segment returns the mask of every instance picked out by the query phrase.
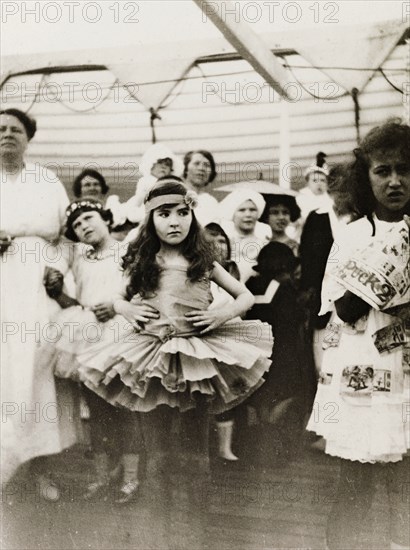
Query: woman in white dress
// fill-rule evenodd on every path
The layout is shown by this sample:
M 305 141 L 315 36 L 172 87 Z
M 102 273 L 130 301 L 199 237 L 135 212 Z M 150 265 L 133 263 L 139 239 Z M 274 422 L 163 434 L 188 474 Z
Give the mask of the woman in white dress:
M 24 156 L 29 140 L 35 135 L 36 123 L 24 113 L 16 109 L 7 109 L 0 112 L 1 207 L 1 230 L 0 234 L 2 258 L 0 263 L 2 336 L 1 357 L 2 438 L 1 445 L 1 466 L 3 483 L 8 481 L 20 464 L 32 459 L 32 472 L 37 478 L 40 494 L 49 500 L 57 500 L 59 496 L 58 489 L 46 476 L 46 455 L 58 453 L 75 442 L 75 427 L 72 416 L 71 401 L 63 403 L 57 399 L 54 377 L 50 368 L 40 362 L 42 344 L 53 339 L 58 328 L 49 323 L 54 303 L 47 295 L 43 283 L 47 264 L 64 270 L 64 251 L 57 244 L 68 200 L 64 187 L 54 173 L 39 165 L 24 162 Z M 65 418 L 67 423 L 61 426 Z
M 330 549 L 371 547 L 364 533 L 377 482 L 382 480 L 386 484 L 390 515 L 390 531 L 387 535 L 391 548 L 409 548 L 410 510 L 404 489 L 410 486 L 410 471 L 407 452 L 410 447 L 410 427 L 408 415 L 410 399 L 409 332 L 410 299 L 408 227 L 410 223 L 410 127 L 396 122 L 390 122 L 371 130 L 357 150 L 350 177 L 357 210 L 363 217 L 351 223 L 340 231 L 329 256 L 322 288 L 322 315 L 336 307 L 323 341 L 324 352 L 318 389 L 308 429 L 325 438 L 325 453 L 340 458 L 341 469 L 339 485 L 327 526 L 327 544 Z M 381 300 L 401 280 L 399 292 L 401 305 L 392 309 L 392 300 L 378 304 L 369 297 L 372 293 Z M 375 260 L 368 253 L 380 247 L 379 258 L 384 255 L 385 278 L 381 284 L 373 267 Z M 369 267 L 359 270 L 366 257 Z M 397 233 L 397 243 L 387 245 Z

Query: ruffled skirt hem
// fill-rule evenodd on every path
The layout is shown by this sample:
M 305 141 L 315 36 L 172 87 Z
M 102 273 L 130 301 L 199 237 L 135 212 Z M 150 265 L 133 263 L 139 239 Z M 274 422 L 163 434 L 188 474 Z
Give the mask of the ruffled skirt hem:
M 87 353 L 77 357 L 81 365 L 79 369 L 80 378 L 88 387 L 113 405 L 125 407 L 134 411 L 147 412 L 161 405 L 177 407 L 182 411 L 194 408 L 198 399 L 205 399 L 210 402 L 210 412 L 219 413 L 229 409 L 242 402 L 263 383 L 263 375 L 269 370 L 271 363 L 270 358 L 273 341 L 269 325 L 261 323 L 257 323 L 259 331 L 257 342 L 251 343 L 245 340 L 243 331 L 245 323 L 227 325 L 204 336 L 174 337 L 164 342 L 151 334 L 130 335 L 115 347 L 116 356 L 109 355 L 112 349 L 101 349 L 96 352 L 90 348 Z
M 120 381 L 116 381 L 108 387 L 92 384 L 89 379 L 83 382 L 86 386 L 112 405 L 118 407 L 127 408 L 128 410 L 140 412 L 149 412 L 161 405 L 165 405 L 172 408 L 178 408 L 181 412 L 185 412 L 196 407 L 198 403 L 205 400 L 210 404 L 208 410 L 210 414 L 219 414 L 237 406 L 245 400 L 263 384 L 263 378 L 256 384 L 241 395 L 232 393 L 223 395 L 219 394 L 217 388 L 213 386 L 212 381 L 209 381 L 208 389 L 205 384 L 198 386 L 192 385 L 188 383 L 188 387 L 185 392 L 172 393 L 166 390 L 162 385 L 160 379 L 152 379 L 149 385 L 145 396 L 142 398 L 135 394 Z M 117 388 L 120 384 L 121 388 Z
M 324 438 L 326 443 L 325 450 L 326 454 L 349 460 L 374 463 L 379 462 L 395 462 L 401 460 L 408 452 L 410 448 L 410 423 L 402 416 L 406 406 L 405 396 L 391 396 L 389 400 L 370 398 L 366 401 L 359 401 L 357 405 L 348 400 L 343 399 L 336 391 L 330 390 L 328 386 L 319 386 L 313 410 L 306 429 Z

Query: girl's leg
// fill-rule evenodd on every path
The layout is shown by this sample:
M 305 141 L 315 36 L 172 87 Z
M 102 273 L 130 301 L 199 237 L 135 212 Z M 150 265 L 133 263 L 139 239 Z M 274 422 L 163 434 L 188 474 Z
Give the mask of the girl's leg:
M 173 415 L 173 410 L 166 406 L 162 405 L 152 411 L 145 413 L 140 413 L 140 419 L 142 431 L 142 438 L 144 442 L 147 456 L 147 479 L 153 476 L 157 477 L 160 475 L 164 475 L 169 468 L 169 456 L 171 449 L 171 432 Z
M 139 487 L 139 473 L 140 455 L 143 445 L 142 431 L 140 417 L 139 413 L 130 411 L 123 409 L 117 409 L 116 419 L 117 421 L 117 434 L 118 444 L 122 451 L 122 466 L 123 470 L 122 481 L 119 493 L 116 499 L 116 503 L 120 504 L 124 504 L 130 501 L 137 495 Z
M 218 438 L 218 451 L 219 457 L 229 461 L 237 461 L 238 457 L 232 452 L 232 444 L 234 425 L 234 410 L 231 410 L 216 416 L 216 422 Z
M 137 496 L 140 484 L 138 475 L 139 465 L 139 454 L 133 453 L 125 453 L 122 457 L 123 474 L 122 481 L 119 491 L 119 493 L 115 500 L 116 504 L 125 504 L 133 500 Z
M 141 424 L 146 453 L 146 478 L 143 488 L 143 508 L 147 516 L 146 524 L 150 526 L 150 548 L 165 549 L 169 547 L 169 516 L 171 504 L 170 485 L 170 453 L 172 420 L 174 415 L 171 408 L 164 406 L 160 406 L 152 411 L 140 414 Z
M 378 465 L 341 459 L 340 477 L 337 491 L 327 523 L 327 545 L 330 550 L 340 550 L 366 548 L 370 547 L 363 539 L 363 531 L 362 527 L 366 525 L 366 517 L 371 505 L 374 492 L 373 480 L 374 470 Z
M 204 401 L 198 400 L 197 406 L 189 411 L 185 412 L 180 415 L 181 425 L 181 451 L 189 470 L 198 473 L 209 473 L 209 440 L 210 418 L 208 411 L 208 404 Z
M 116 440 L 116 431 L 118 428 L 116 424 L 117 409 L 100 397 L 94 392 L 83 386 L 82 390 L 89 408 L 90 414 L 89 424 L 90 426 L 90 436 L 92 449 L 94 453 L 105 453 L 111 456 L 120 453 Z
M 116 468 L 112 474 L 113 458 L 117 459 L 120 452 L 116 445 L 116 409 L 93 392 L 84 386 L 83 390 L 90 412 L 90 417 L 89 421 L 91 445 L 94 457 L 95 478 L 88 486 L 84 498 L 90 500 L 99 496 L 105 496 L 111 481 L 117 472 Z
M 180 450 L 177 461 L 180 466 L 179 471 L 171 474 L 171 498 L 169 532 L 170 547 L 181 549 L 198 549 L 206 548 L 207 540 L 206 536 L 209 486 L 209 431 L 210 417 L 208 413 L 208 408 L 205 402 L 199 402 L 197 407 L 184 413 L 180 414 Z
M 405 548 L 409 549 L 410 545 L 410 462 L 409 458 L 405 458 L 399 462 L 389 463 L 386 467 L 387 481 L 390 509 L 390 532 L 392 544 L 392 548 Z

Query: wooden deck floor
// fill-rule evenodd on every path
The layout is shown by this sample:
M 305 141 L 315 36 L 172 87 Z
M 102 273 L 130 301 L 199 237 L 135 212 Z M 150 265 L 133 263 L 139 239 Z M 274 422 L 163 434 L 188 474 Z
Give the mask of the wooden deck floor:
M 54 458 L 54 468 L 62 490 L 62 498 L 56 505 L 42 501 L 27 474 L 27 470 L 21 469 L 3 494 L 2 533 L 2 550 L 42 550 L 61 549 L 170 550 L 210 548 L 220 550 L 325 549 L 325 527 L 332 500 L 335 496 L 338 468 L 338 462 L 307 446 L 293 459 L 282 465 L 267 460 L 262 464 L 251 461 L 252 449 L 248 449 L 248 458 L 232 466 L 214 460 L 210 484 L 200 488 L 210 498 L 202 520 L 201 540 L 195 538 L 195 512 L 187 499 L 185 507 L 174 503 L 171 491 L 153 507 L 152 495 L 143 490 L 139 500 L 121 508 L 109 501 L 84 502 L 81 497 L 92 463 L 80 445 Z M 369 539 L 363 548 L 388 548 L 386 538 L 387 520 L 384 495 L 381 489 L 369 526 Z

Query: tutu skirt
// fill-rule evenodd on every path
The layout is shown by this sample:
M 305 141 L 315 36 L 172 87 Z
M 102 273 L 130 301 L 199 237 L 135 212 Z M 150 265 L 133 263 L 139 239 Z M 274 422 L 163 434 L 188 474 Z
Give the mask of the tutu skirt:
M 125 407 L 133 411 L 148 412 L 161 405 L 179 408 L 183 412 L 195 407 L 198 399 L 209 400 L 211 413 L 219 413 L 235 406 L 244 400 L 263 383 L 263 374 L 270 369 L 273 340 L 270 325 L 256 321 L 232 321 L 202 336 L 197 333 L 177 333 L 171 325 L 154 332 L 143 331 L 138 333 L 132 330 L 124 331 L 114 345 L 106 340 L 87 346 L 87 350 L 77 356 L 80 378 L 88 387 L 113 405 Z

